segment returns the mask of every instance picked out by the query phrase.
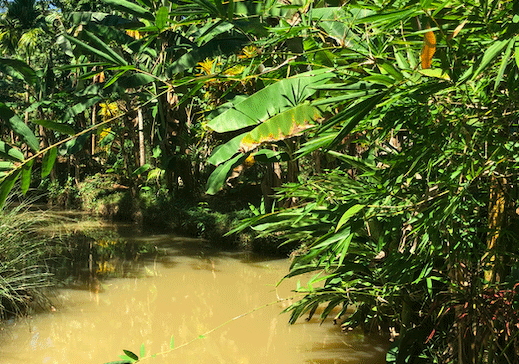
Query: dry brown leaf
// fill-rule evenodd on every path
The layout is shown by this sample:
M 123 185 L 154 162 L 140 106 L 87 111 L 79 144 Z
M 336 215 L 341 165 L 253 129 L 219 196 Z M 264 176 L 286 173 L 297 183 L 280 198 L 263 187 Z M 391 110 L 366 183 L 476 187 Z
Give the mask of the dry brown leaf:
M 427 69 L 431 67 L 432 59 L 436 49 L 436 38 L 433 31 L 429 31 L 425 33 L 421 55 L 421 61 L 422 69 Z M 430 29 L 430 25 L 427 25 L 427 28 Z

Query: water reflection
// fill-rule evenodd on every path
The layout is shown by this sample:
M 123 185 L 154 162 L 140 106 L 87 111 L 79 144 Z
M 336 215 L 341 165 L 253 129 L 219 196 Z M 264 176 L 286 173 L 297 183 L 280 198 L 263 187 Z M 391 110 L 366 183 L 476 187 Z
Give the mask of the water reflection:
M 354 363 L 383 363 L 383 351 L 380 343 L 360 335 L 344 334 L 330 322 L 320 325 L 316 319 L 291 326 L 287 324 L 288 316 L 279 314 L 288 302 L 279 302 L 234 320 L 238 316 L 280 298 L 289 298 L 296 281 L 285 281 L 278 287 L 274 286 L 287 270 L 289 263 L 285 260 L 262 260 L 234 252 L 224 252 L 210 248 L 203 241 L 173 237 L 168 235 L 156 235 L 138 238 L 162 251 L 158 257 L 147 262 L 140 272 L 140 278 L 118 278 L 100 282 L 97 292 L 70 289 L 60 291 L 56 311 L 17 321 L 2 331 L 1 357 L 4 364 L 41 363 L 47 364 L 92 363 L 103 363 L 113 360 L 126 348 L 138 353 L 142 343 L 147 354 L 165 353 L 145 361 L 153 364 L 178 363 L 245 363 L 249 364 Z M 228 321 L 226 325 L 184 347 L 180 346 Z M 170 351 L 170 337 L 173 336 L 177 350 Z

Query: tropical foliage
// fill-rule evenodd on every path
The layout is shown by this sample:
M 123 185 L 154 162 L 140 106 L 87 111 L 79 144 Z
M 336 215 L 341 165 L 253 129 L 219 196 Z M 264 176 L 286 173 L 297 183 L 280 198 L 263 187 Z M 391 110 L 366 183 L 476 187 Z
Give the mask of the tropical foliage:
M 517 122 L 519 5 L 512 1 L 448 1 L 438 0 L 329 2 L 323 1 L 243 1 L 197 0 L 180 2 L 107 0 L 91 9 L 72 9 L 70 4 L 60 4 L 64 12 L 35 11 L 31 24 L 14 23 L 14 10 L 5 12 L 3 20 L 13 35 L 6 38 L 6 54 L 0 61 L 5 86 L 0 104 L 2 121 L 0 204 L 19 179 L 23 193 L 30 187 L 32 165 L 37 161 L 43 178 L 50 174 L 58 155 L 79 167 L 82 161 L 121 175 L 135 195 L 144 180 L 164 178 L 171 192 L 181 187 L 188 192 L 205 183 L 207 193 L 216 194 L 253 165 L 265 197 L 263 213 L 245 222 L 238 230 L 251 226 L 263 234 L 276 233 L 287 241 L 301 242 L 301 248 L 295 253 L 289 276 L 318 272 L 308 286 L 298 289 L 307 295 L 289 308 L 292 322 L 324 303 L 323 319 L 339 306 L 341 317 L 353 305 L 355 313 L 347 317 L 343 327 L 392 332 L 394 343 L 388 354 L 388 362 L 519 363 L 516 281 L 518 276 L 516 171 L 518 160 Z M 36 47 L 23 48 L 11 38 L 28 30 L 41 29 L 41 54 L 35 62 Z M 38 28 L 38 19 L 45 19 L 51 26 Z M 276 187 L 277 205 L 270 200 Z M 31 9 L 35 3 L 18 1 Z

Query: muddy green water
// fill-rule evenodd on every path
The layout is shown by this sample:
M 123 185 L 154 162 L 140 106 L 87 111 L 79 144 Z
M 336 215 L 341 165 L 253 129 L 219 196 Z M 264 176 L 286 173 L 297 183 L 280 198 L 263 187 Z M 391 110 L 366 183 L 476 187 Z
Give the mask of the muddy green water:
M 384 348 L 380 341 L 368 338 L 360 333 L 344 333 L 329 320 L 322 324 L 315 318 L 308 322 L 302 320 L 295 325 L 288 325 L 288 314 L 279 314 L 291 300 L 279 302 L 236 319 L 236 317 L 269 303 L 292 296 L 296 281 L 285 281 L 277 288 L 276 284 L 287 271 L 289 262 L 285 260 L 270 260 L 241 253 L 222 252 L 209 248 L 204 242 L 167 235 L 151 235 L 141 239 L 167 253 L 140 266 L 136 277 L 105 280 L 91 291 L 65 289 L 58 292 L 54 311 L 15 321 L 1 330 L 0 364 L 100 364 L 119 359 L 122 349 L 128 349 L 138 354 L 143 343 L 146 355 L 162 353 L 153 358 L 149 357 L 141 362 L 150 364 L 179 363 L 212 364 L 216 363 L 271 364 L 331 363 L 380 364 L 384 362 Z M 181 346 L 230 320 L 227 324 L 185 346 Z M 170 340 L 173 335 L 175 350 L 170 351 Z

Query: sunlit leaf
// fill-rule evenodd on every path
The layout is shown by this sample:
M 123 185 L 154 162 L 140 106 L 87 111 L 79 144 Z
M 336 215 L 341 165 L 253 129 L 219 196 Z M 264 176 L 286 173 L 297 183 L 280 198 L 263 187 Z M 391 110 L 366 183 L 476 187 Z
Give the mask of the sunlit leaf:
M 347 223 L 349 219 L 355 215 L 366 206 L 361 204 L 356 204 L 348 209 L 341 217 L 339 221 L 335 230 L 336 232 L 343 226 Z
M 504 74 L 509 60 L 511 56 L 512 49 L 514 45 L 514 42 L 510 41 L 504 54 L 500 65 L 498 73 L 495 79 L 494 87 L 494 91 L 496 91 L 500 84 L 503 79 Z
M 155 24 L 161 31 L 166 27 L 168 20 L 169 15 L 169 11 L 168 7 L 164 6 L 163 6 L 157 11 L 155 19 Z
M 145 165 L 141 166 L 134 171 L 132 172 L 131 176 L 137 176 L 142 174 L 152 168 L 153 167 L 149 164 L 143 164 Z
M 510 42 L 514 42 L 514 39 L 510 39 L 508 40 L 497 40 L 493 42 L 491 46 L 487 49 L 483 55 L 481 62 L 476 70 L 472 76 L 472 79 L 474 79 L 493 61 L 499 56 L 501 52 Z
M 326 71 L 316 71 L 301 74 L 295 77 L 284 79 L 269 86 L 257 92 L 246 99 L 240 102 L 208 122 L 207 126 L 214 131 L 221 133 L 241 129 L 249 126 L 256 125 L 287 109 L 294 107 L 315 93 L 316 91 L 313 87 L 324 83 L 335 76 L 332 72 Z
M 278 141 L 298 135 L 309 128 L 314 127 L 313 122 L 321 117 L 319 110 L 315 107 L 308 104 L 303 104 L 276 115 L 258 126 L 250 132 L 244 136 L 240 143 L 240 151 L 247 152 L 253 149 L 262 143 Z
M 426 69 L 418 70 L 419 73 L 425 76 L 430 77 L 438 78 L 446 80 L 450 80 L 449 76 L 445 71 L 440 68 L 430 68 Z

